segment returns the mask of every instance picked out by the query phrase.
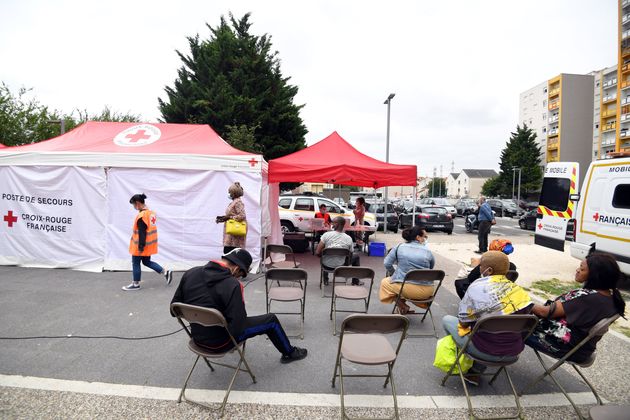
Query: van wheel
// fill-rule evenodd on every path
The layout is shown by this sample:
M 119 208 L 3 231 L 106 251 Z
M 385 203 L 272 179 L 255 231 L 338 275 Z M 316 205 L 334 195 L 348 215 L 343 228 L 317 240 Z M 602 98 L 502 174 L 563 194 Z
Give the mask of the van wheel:
M 293 224 L 289 221 L 282 220 L 281 223 L 281 231 L 283 235 L 290 232 L 294 232 L 295 230 L 295 228 Z

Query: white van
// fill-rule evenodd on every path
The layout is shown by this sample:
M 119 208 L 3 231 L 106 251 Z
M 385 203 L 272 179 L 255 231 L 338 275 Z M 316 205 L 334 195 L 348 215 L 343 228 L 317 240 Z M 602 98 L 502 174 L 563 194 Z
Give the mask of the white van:
M 606 252 L 614 256 L 623 272 L 630 277 L 630 157 L 623 157 L 600 160 L 591 163 L 585 176 L 584 182 L 578 192 L 579 178 L 579 164 L 572 162 L 551 162 L 546 167 L 538 210 L 535 238 L 535 243 L 544 246 L 563 251 L 567 225 L 573 224 L 573 240 L 570 244 L 571 255 L 579 259 L 584 259 L 590 252 L 597 251 Z

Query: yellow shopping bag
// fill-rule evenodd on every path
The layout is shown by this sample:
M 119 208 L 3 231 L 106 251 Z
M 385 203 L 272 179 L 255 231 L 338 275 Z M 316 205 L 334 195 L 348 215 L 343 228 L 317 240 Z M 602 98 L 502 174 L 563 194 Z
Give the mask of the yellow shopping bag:
M 437 341 L 435 357 L 433 365 L 444 372 L 448 372 L 455 361 L 458 349 L 455 342 L 451 335 L 449 334 Z M 462 368 L 462 373 L 466 373 L 473 365 L 473 361 L 464 354 L 460 356 L 459 362 Z M 455 374 L 459 373 L 459 369 L 456 364 L 451 373 Z
M 247 225 L 245 221 L 241 222 L 237 221 L 233 219 L 226 220 L 226 233 L 230 235 L 237 236 L 245 236 L 247 231 Z

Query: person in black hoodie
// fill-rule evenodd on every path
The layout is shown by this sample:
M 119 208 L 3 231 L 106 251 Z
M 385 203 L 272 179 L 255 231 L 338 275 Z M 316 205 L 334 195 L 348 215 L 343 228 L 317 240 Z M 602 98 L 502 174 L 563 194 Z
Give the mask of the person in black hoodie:
M 308 350 L 292 346 L 276 315 L 271 313 L 257 316 L 247 316 L 244 301 L 243 286 L 238 279 L 246 277 L 253 259 L 247 250 L 240 248 L 235 248 L 215 261 L 211 261 L 206 265 L 190 269 L 184 274 L 174 295 L 171 303 L 177 302 L 215 309 L 221 312 L 226 319 L 230 333 L 238 343 L 258 335 L 266 334 L 277 349 L 282 354 L 281 363 L 288 363 L 305 358 Z M 191 332 L 195 343 L 211 351 L 224 352 L 232 348 L 233 344 L 224 329 L 220 327 L 206 327 L 196 324 L 191 324 Z

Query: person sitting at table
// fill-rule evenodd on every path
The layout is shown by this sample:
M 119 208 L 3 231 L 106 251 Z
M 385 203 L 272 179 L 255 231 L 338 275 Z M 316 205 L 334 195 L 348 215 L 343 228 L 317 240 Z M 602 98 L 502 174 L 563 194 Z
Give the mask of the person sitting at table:
M 319 242 L 322 235 L 326 232 L 330 230 L 331 224 L 331 219 L 330 215 L 327 211 L 327 207 L 326 204 L 321 204 L 319 208 L 320 211 L 315 214 L 314 219 L 323 219 L 324 226 L 326 229 L 315 232 L 315 242 Z
M 327 232 L 323 234 L 316 250 L 316 254 L 322 258 L 322 264 L 325 268 L 331 269 L 348 264 L 343 256 L 331 255 L 322 256 L 322 253 L 325 248 L 345 248 L 349 250 L 351 254 L 351 266 L 360 266 L 360 259 L 359 255 L 353 253 L 353 245 L 352 238 L 347 234 L 343 232 L 346 222 L 343 217 L 337 216 L 332 221 L 332 226 L 334 230 Z M 323 284 L 328 286 L 328 273 L 324 272 Z M 361 285 L 364 283 L 355 278 L 352 281 L 352 285 Z
M 394 273 L 389 277 L 385 277 L 381 282 L 379 292 L 379 300 L 384 303 L 393 303 L 400 292 L 401 286 L 407 272 L 416 269 L 433 269 L 435 262 L 433 254 L 425 244 L 428 238 L 425 229 L 416 226 L 402 230 L 402 237 L 406 242 L 398 245 L 391 250 L 385 258 L 384 263 L 386 270 L 390 271 L 394 269 L 393 264 L 397 264 Z M 398 300 L 397 309 L 401 314 L 414 313 L 406 303 L 405 299 L 418 300 L 426 300 L 434 294 L 433 281 L 407 281 L 403 290 L 403 296 Z
M 467 277 L 455 280 L 454 283 L 456 291 L 461 300 L 465 294 L 468 288 L 473 282 L 481 277 L 481 272 L 479 262 L 477 259 L 476 264 Z M 500 251 L 507 255 L 511 254 L 514 250 L 512 243 L 506 239 L 494 239 L 489 246 L 489 250 L 494 251 Z M 514 263 L 510 262 L 509 265 L 509 270 L 516 272 L 517 268 Z

